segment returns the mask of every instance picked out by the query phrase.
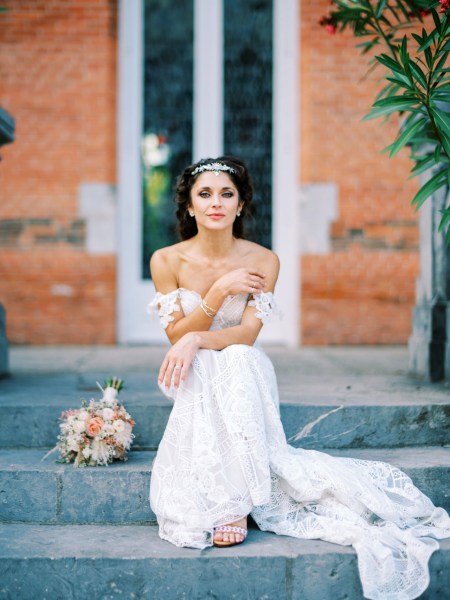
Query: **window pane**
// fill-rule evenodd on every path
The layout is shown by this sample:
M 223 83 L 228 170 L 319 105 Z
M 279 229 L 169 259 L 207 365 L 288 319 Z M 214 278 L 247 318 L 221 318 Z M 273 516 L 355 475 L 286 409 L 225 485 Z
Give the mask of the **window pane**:
M 224 5 L 224 37 L 225 41 L 224 54 L 225 65 L 224 82 L 224 143 L 225 153 L 231 153 L 245 160 L 252 174 L 255 191 L 255 220 L 248 224 L 249 238 L 267 247 L 271 247 L 272 150 L 272 33 L 273 15 L 272 0 L 225 0 Z
M 175 210 L 173 199 L 175 177 L 191 162 L 192 152 L 193 75 L 193 0 L 145 0 L 144 49 L 144 103 L 142 149 L 143 228 L 142 277 L 150 278 L 148 262 L 155 249 L 177 242 Z

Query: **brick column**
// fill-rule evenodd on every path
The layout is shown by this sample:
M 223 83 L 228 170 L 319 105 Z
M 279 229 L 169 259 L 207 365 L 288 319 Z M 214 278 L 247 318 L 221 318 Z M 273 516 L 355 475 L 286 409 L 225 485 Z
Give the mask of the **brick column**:
M 441 215 L 440 211 L 447 205 L 447 196 L 443 190 L 439 190 L 420 208 L 420 275 L 417 282 L 416 301 L 413 318 L 413 330 L 409 342 L 410 370 L 414 374 L 432 381 L 450 380 L 450 245 L 446 244 L 444 232 L 438 232 L 438 226 Z

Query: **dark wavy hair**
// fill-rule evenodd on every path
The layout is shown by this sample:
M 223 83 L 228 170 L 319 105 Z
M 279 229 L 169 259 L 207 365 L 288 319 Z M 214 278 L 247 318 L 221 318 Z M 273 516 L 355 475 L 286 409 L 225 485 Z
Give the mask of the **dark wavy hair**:
M 186 240 L 191 238 L 197 234 L 198 230 L 195 218 L 189 215 L 188 210 L 191 200 L 191 191 L 194 184 L 201 173 L 192 176 L 193 171 L 199 166 L 216 162 L 224 164 L 234 169 L 233 174 L 226 170 L 225 172 L 233 182 L 238 191 L 239 199 L 243 204 L 240 217 L 235 219 L 233 226 L 233 236 L 237 238 L 243 238 L 245 234 L 244 223 L 245 217 L 252 214 L 253 186 L 248 170 L 244 162 L 239 158 L 232 156 L 221 156 L 217 158 L 209 158 L 203 159 L 187 167 L 178 178 L 176 187 L 175 200 L 177 207 L 176 215 L 178 220 L 178 231 L 182 240 Z

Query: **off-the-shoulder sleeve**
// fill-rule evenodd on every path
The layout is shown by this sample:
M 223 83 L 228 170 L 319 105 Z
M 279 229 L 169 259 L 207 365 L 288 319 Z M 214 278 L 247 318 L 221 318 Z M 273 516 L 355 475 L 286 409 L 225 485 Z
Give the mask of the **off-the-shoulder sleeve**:
M 273 292 L 261 292 L 263 293 L 253 295 L 253 299 L 248 302 L 248 305 L 256 307 L 257 312 L 256 312 L 255 316 L 260 319 L 264 322 L 269 319 L 273 315 L 281 316 L 281 312 L 275 302 Z
M 179 297 L 179 291 L 178 289 L 166 294 L 164 294 L 157 292 L 153 300 L 147 305 L 147 312 L 152 315 L 157 314 L 164 329 L 167 327 L 170 322 L 174 320 L 172 313 L 180 310 L 180 306 L 176 303 Z

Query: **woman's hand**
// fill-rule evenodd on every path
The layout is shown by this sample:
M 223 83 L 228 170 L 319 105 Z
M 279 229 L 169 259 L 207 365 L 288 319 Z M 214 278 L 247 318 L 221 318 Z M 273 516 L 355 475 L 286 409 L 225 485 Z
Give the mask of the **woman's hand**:
M 266 275 L 261 271 L 257 269 L 244 267 L 233 270 L 221 277 L 213 284 L 212 289 L 215 288 L 220 290 L 224 297 L 229 295 L 248 294 L 260 293 L 264 291 Z
M 193 359 L 200 346 L 199 338 L 195 332 L 189 332 L 179 339 L 170 349 L 167 353 L 161 366 L 158 377 L 158 382 L 168 388 L 170 387 L 172 382 L 174 387 L 178 388 L 181 383 L 186 379 L 187 373 Z

